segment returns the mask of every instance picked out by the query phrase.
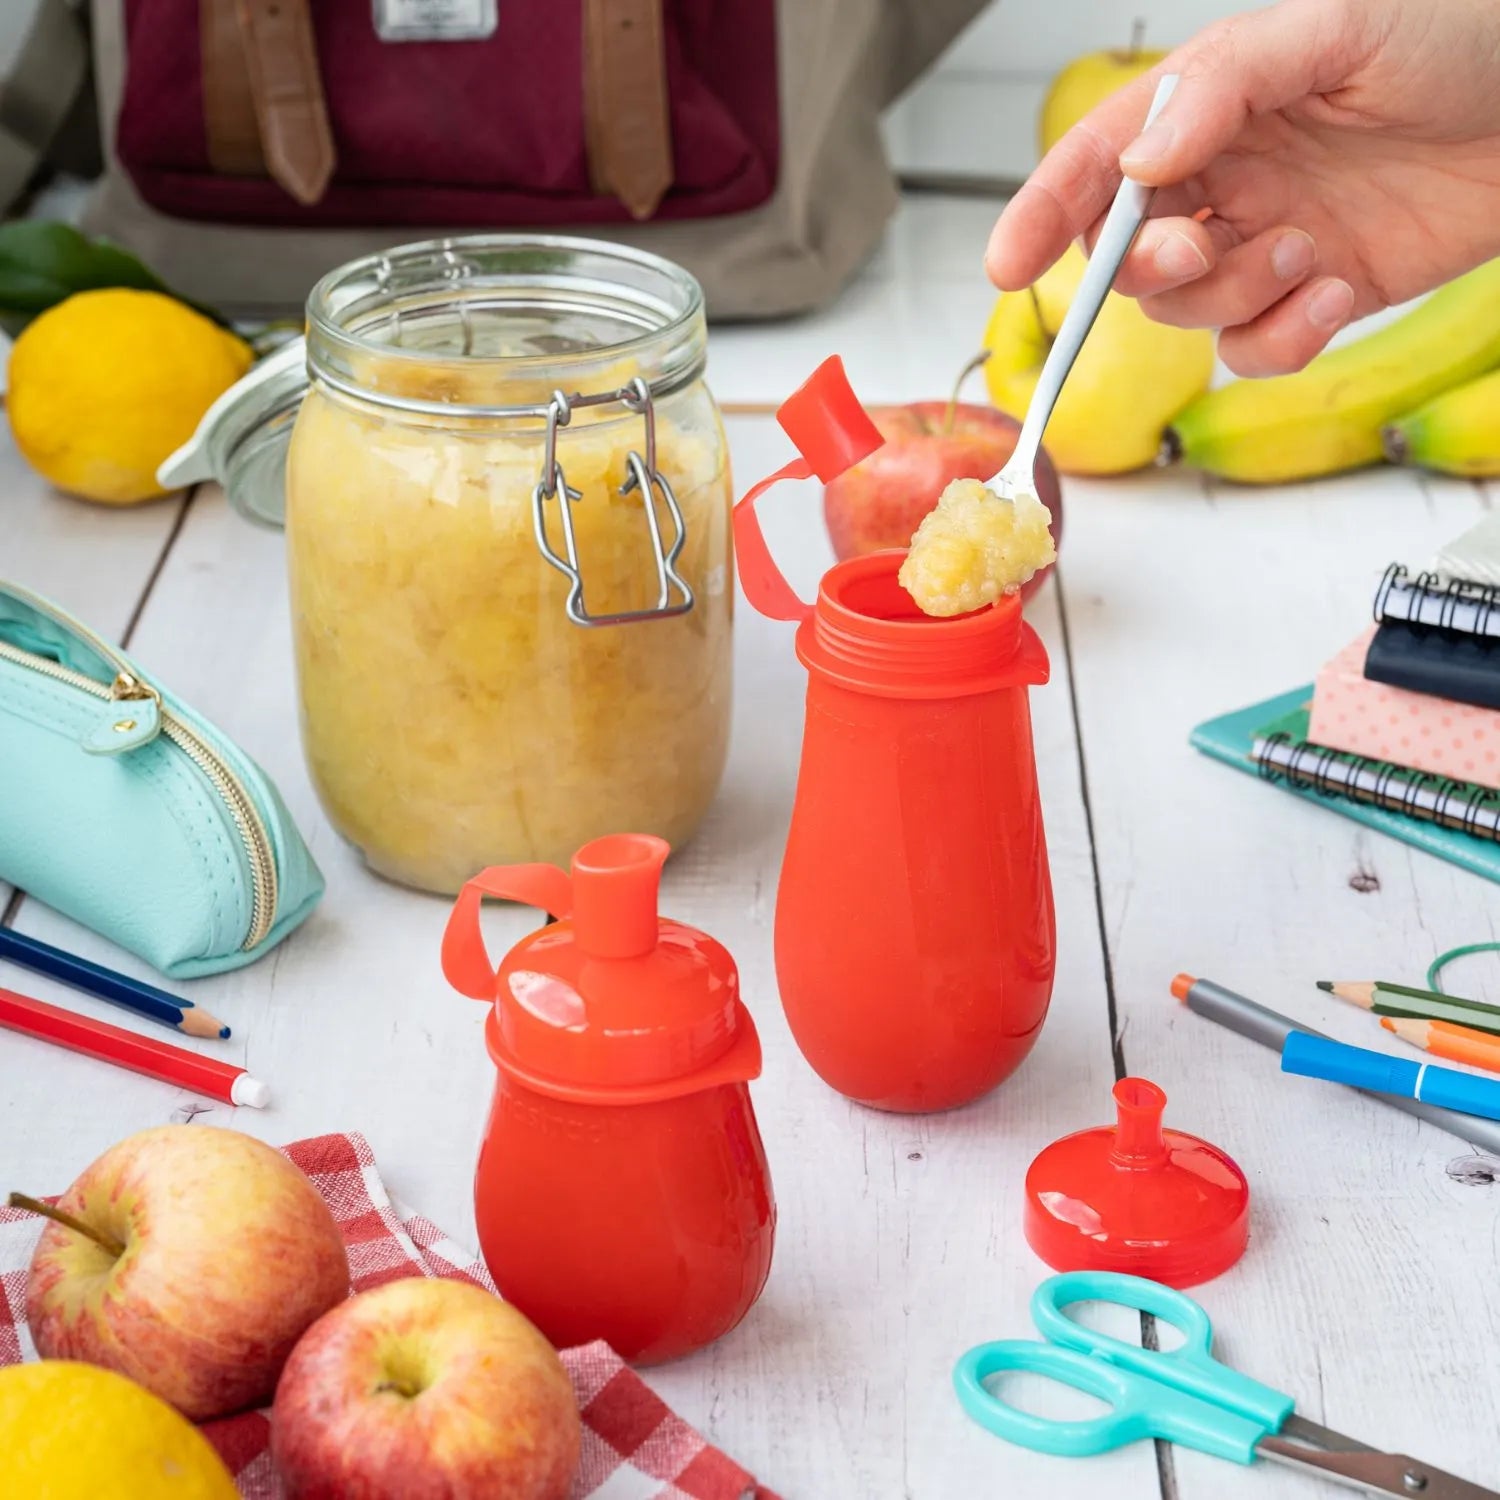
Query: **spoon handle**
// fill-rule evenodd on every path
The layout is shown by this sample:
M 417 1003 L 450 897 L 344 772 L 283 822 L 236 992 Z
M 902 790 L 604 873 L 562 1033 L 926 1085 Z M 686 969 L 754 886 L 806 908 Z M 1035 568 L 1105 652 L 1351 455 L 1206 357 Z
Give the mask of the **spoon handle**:
M 1081 280 L 1046 359 L 1028 408 L 1008 470 L 1031 474 L 1044 431 L 1066 379 L 1103 304 L 1124 259 L 1150 208 L 1156 190 L 1124 177 L 1109 210 Z M 1151 123 L 1164 107 L 1179 81 L 1175 73 L 1161 77 L 1142 128 Z

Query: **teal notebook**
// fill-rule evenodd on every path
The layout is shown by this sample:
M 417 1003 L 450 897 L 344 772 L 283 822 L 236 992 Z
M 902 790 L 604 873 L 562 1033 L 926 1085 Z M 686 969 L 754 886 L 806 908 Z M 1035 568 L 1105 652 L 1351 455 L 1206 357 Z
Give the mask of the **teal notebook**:
M 1491 880 L 1500 881 L 1500 797 L 1494 792 L 1350 755 L 1307 746 L 1298 733 L 1299 713 L 1312 700 L 1312 684 L 1204 723 L 1192 730 L 1191 743 L 1202 752 L 1233 767 L 1268 780 L 1286 790 Z

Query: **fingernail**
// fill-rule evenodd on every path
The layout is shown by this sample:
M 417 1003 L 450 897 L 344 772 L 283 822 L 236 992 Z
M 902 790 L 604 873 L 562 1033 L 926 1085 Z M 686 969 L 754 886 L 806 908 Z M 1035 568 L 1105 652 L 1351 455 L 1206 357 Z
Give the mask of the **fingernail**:
M 1164 236 L 1154 252 L 1153 261 L 1155 268 L 1164 276 L 1175 281 L 1185 280 L 1202 274 L 1209 269 L 1209 263 L 1199 246 L 1184 234 L 1176 231 L 1168 231 Z
M 1306 307 L 1307 319 L 1315 326 L 1322 328 L 1337 328 L 1348 321 L 1354 301 L 1354 291 L 1348 283 L 1338 279 L 1329 279 L 1317 287 L 1309 297 Z
M 1175 129 L 1168 121 L 1160 120 L 1151 125 L 1126 148 L 1120 159 L 1123 164 L 1143 164 L 1151 162 L 1165 155 L 1175 139 Z
M 1279 279 L 1290 280 L 1305 274 L 1312 266 L 1316 257 L 1316 248 L 1311 236 L 1300 230 L 1293 230 L 1281 236 L 1272 247 L 1270 258 L 1273 272 Z

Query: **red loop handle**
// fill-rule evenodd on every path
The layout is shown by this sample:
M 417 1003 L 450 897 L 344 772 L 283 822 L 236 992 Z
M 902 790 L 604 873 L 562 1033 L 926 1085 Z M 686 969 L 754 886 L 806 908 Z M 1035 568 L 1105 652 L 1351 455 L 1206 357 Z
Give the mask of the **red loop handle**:
M 560 919 L 570 915 L 572 904 L 571 877 L 556 865 L 538 863 L 524 865 L 489 867 L 464 884 L 446 924 L 441 951 L 443 975 L 456 990 L 471 998 L 491 1002 L 495 997 L 497 970 L 489 958 L 480 924 L 480 910 L 485 896 L 535 906 Z
M 811 614 L 813 606 L 804 602 L 794 591 L 772 557 L 754 508 L 756 500 L 769 488 L 784 479 L 806 479 L 812 476 L 812 468 L 806 460 L 798 458 L 754 485 L 733 509 L 733 524 L 736 558 L 741 584 L 746 596 L 757 611 L 771 619 L 800 622 Z
M 850 388 L 840 357 L 832 355 L 777 409 L 777 420 L 803 455 L 753 486 L 733 509 L 733 525 L 739 575 L 746 597 L 759 612 L 772 619 L 800 622 L 811 616 L 813 606 L 801 601 L 772 558 L 753 507 L 764 491 L 783 479 L 817 477 L 826 484 L 882 446 L 883 437 Z

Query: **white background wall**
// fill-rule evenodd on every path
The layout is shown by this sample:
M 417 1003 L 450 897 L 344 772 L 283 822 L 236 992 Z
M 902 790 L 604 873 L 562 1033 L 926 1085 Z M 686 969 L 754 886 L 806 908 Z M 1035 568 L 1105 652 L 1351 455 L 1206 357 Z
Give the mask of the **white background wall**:
M 1048 82 L 1065 63 L 1086 52 L 1129 45 L 1134 19 L 1145 21 L 1145 45 L 1163 49 L 1177 45 L 1213 19 L 1255 7 L 1252 0 L 994 0 L 949 50 L 938 66 L 893 109 L 887 121 L 890 147 L 897 166 L 905 171 L 1019 180 L 1035 162 L 1035 122 Z

